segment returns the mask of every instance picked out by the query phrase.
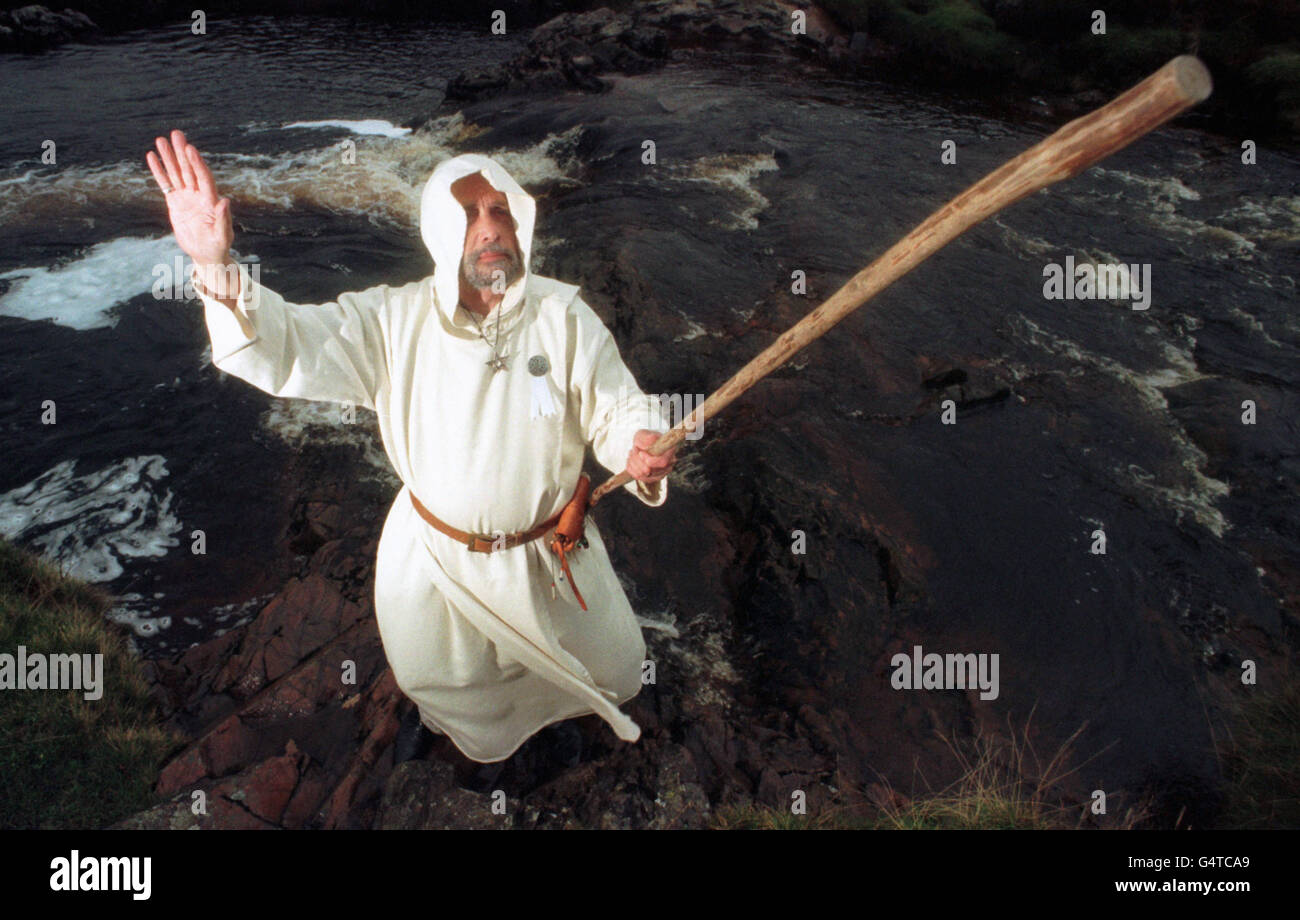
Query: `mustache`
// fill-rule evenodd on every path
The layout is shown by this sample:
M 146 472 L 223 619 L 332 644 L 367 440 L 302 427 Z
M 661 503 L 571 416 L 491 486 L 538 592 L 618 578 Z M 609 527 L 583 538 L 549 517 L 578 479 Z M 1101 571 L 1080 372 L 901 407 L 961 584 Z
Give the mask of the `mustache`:
M 473 250 L 468 254 L 467 259 L 471 264 L 475 264 L 482 255 L 489 253 L 499 253 L 514 261 L 518 261 L 520 256 L 512 249 L 501 244 L 488 244 L 486 246 Z

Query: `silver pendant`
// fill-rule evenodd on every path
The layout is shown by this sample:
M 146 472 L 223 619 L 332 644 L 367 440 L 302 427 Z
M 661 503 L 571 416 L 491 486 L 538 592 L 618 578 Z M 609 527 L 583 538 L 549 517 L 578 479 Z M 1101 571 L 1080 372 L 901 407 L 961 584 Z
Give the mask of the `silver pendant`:
M 499 355 L 495 355 L 484 363 L 495 371 L 507 370 L 506 358 L 509 356 L 505 354 Z

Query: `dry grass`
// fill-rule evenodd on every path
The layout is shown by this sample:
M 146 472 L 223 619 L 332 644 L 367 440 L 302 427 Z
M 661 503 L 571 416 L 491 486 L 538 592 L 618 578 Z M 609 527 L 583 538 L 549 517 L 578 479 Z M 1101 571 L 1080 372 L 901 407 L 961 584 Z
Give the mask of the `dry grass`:
M 1022 731 L 1010 730 L 1005 737 L 981 732 L 965 747 L 954 738 L 941 736 L 960 767 L 960 776 L 948 786 L 913 799 L 898 794 L 885 783 L 875 809 L 834 808 L 815 815 L 797 816 L 775 809 L 756 806 L 722 810 L 715 817 L 713 826 L 718 829 L 1071 829 L 1088 826 L 1089 803 L 1071 802 L 1064 790 L 1065 781 L 1088 761 L 1070 767 L 1073 744 L 1087 726 L 1082 724 L 1046 762 L 1038 756 L 1030 740 L 1032 711 Z M 1132 829 L 1148 819 L 1149 809 L 1146 802 L 1106 823 L 1119 829 Z
M 1277 689 L 1268 692 L 1256 691 L 1236 712 L 1236 723 L 1223 746 L 1216 745 L 1226 780 L 1224 805 L 1218 823 L 1219 827 L 1235 829 L 1257 828 L 1300 829 L 1300 685 L 1289 671 L 1277 681 Z

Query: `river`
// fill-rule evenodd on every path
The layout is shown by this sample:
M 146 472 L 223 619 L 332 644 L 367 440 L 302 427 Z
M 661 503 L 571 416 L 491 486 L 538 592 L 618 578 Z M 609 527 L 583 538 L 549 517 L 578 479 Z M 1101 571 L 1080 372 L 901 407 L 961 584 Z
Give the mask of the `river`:
M 825 336 L 688 442 L 665 509 L 596 511 L 655 550 L 649 563 L 615 546 L 639 615 L 683 646 L 718 692 L 759 713 L 803 703 L 844 714 L 852 756 L 900 776 L 910 753 L 894 742 L 946 725 L 1036 721 L 1049 747 L 1086 722 L 1084 783 L 1212 787 L 1214 714 L 1237 691 L 1242 659 L 1258 660 L 1264 686 L 1287 655 L 1300 586 L 1296 277 L 1300 264 L 1300 159 L 1269 147 L 1243 165 L 1239 141 L 1177 126 L 1159 131 L 1074 179 L 1035 195 L 970 231 Z M 437 161 L 468 149 L 495 154 L 541 202 L 535 270 L 578 284 L 614 330 L 625 358 L 647 392 L 705 394 L 947 199 L 1053 129 L 1044 119 L 837 76 L 774 57 L 694 54 L 653 73 L 615 78 L 612 92 L 499 98 L 456 109 L 439 105 L 446 80 L 469 65 L 509 58 L 522 40 L 447 27 L 306 18 L 213 21 L 206 37 L 147 29 L 34 57 L 0 57 L 2 84 L 20 101 L 0 114 L 0 419 L 6 451 L 0 470 L 0 531 L 120 596 L 112 617 L 132 627 L 143 655 L 164 656 L 247 620 L 266 596 L 254 577 L 276 546 L 275 512 L 264 500 L 290 455 L 349 446 L 379 489 L 396 490 L 372 427 L 329 424 L 323 406 L 270 398 L 213 369 L 198 303 L 154 297 L 155 271 L 180 256 L 143 157 L 155 136 L 177 126 L 203 151 L 235 213 L 237 253 L 261 261 L 262 281 L 296 302 L 323 302 L 344 291 L 417 279 L 432 272 L 415 223 L 420 189 Z M 889 686 L 890 659 L 920 644 L 926 651 L 999 654 L 1001 694 L 984 705 L 956 691 L 917 700 Z M 1149 265 L 1150 304 L 1044 297 L 1044 266 L 1065 261 Z M 57 166 L 40 161 L 44 141 L 55 142 Z M 1256 423 L 1242 424 L 1243 400 L 1254 401 Z M 940 162 L 946 140 L 955 141 L 956 163 Z

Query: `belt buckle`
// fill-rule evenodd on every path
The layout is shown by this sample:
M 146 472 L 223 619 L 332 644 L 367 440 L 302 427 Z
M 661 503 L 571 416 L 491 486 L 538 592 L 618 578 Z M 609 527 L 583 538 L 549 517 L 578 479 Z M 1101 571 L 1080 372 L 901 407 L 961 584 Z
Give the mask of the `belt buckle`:
M 495 538 L 489 535 L 474 533 L 470 533 L 470 540 L 466 544 L 468 552 L 481 552 L 489 554 L 493 551 Z M 477 541 L 482 541 L 488 544 L 488 548 L 484 550 L 476 550 L 475 545 Z

